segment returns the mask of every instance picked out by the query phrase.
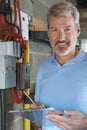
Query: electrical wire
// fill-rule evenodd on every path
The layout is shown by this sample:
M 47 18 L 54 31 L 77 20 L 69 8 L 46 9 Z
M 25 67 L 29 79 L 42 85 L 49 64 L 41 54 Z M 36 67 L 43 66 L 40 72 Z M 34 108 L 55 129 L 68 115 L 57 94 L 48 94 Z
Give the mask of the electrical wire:
M 14 102 L 16 102 L 18 104 L 22 103 L 24 96 L 22 90 L 16 90 L 13 88 L 10 89 L 11 91 Z
M 13 41 L 17 43 L 20 43 L 22 49 L 25 50 L 26 48 L 26 44 L 23 38 L 22 33 L 22 25 L 21 20 L 20 5 L 20 0 L 15 0 L 13 1 L 14 5 L 13 3 L 14 7 L 14 13 L 13 17 L 14 15 L 13 21 L 10 21 L 10 23 L 7 19 L 7 15 L 9 14 L 0 14 L 0 40 L 9 41 Z M 11 90 L 12 95 L 14 102 L 18 103 L 18 104 L 22 102 L 23 100 L 24 95 L 23 94 L 22 90 L 17 90 L 14 88 L 9 89 Z M 19 25 L 16 25 L 16 24 L 19 20 Z M 2 1 L 3 0 L 0 0 L 0 4 Z M 11 15 L 10 13 L 9 15 Z

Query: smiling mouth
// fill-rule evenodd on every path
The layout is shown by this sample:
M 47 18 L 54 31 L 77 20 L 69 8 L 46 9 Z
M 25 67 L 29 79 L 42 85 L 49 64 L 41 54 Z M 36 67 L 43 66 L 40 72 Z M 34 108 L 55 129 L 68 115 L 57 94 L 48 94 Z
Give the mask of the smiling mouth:
M 59 43 L 56 45 L 62 46 L 66 45 L 65 41 L 64 43 Z
M 55 46 L 63 47 L 67 45 L 64 41 L 63 43 L 59 43 L 54 46 L 57 47 Z
M 67 44 L 69 44 L 69 41 L 56 41 L 55 43 L 55 47 L 56 45 L 63 46 Z

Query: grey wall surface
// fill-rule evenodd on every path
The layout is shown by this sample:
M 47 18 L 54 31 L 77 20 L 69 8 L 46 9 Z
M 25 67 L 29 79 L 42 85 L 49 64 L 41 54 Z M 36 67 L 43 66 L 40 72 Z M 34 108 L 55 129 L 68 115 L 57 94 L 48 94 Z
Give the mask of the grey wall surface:
M 21 0 L 21 8 L 24 12 L 33 17 L 39 18 L 40 19 L 46 21 L 46 13 L 48 8 L 40 1 L 38 0 L 28 0 L 24 1 L 26 0 Z
M 51 48 L 49 44 L 45 42 L 37 41 L 39 42 L 31 41 L 30 42 L 30 79 L 31 83 L 30 87 L 31 93 L 34 93 L 36 78 L 36 76 L 38 65 L 41 61 L 51 55 Z

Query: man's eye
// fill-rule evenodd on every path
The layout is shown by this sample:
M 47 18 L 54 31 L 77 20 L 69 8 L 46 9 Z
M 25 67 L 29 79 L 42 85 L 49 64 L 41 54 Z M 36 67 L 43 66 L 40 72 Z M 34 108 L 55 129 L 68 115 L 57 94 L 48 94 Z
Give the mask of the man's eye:
M 50 31 L 54 32 L 57 32 L 57 29 L 53 29 Z
M 66 28 L 65 31 L 67 32 L 72 30 L 70 28 Z

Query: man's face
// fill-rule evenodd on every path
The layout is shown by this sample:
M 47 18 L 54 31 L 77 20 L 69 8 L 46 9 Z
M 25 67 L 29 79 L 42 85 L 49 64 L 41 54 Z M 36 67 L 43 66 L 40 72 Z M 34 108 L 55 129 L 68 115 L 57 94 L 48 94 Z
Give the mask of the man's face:
M 51 44 L 51 45 L 53 49 L 57 54 L 57 55 L 61 56 L 65 56 L 67 55 L 75 49 L 76 42 L 77 40 L 78 35 L 79 37 L 80 31 L 80 27 L 79 25 L 75 25 L 74 20 L 75 19 L 71 16 L 65 17 L 59 17 L 59 18 L 51 16 L 49 20 L 49 23 L 48 34 Z

